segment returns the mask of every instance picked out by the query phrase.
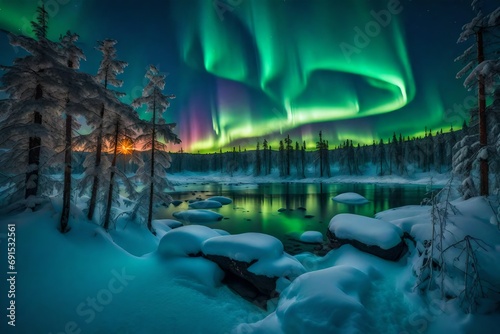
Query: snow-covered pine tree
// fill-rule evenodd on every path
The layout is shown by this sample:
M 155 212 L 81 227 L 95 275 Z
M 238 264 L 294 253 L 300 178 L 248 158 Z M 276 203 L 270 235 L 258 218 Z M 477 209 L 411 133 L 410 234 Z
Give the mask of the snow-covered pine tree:
M 73 129 L 74 125 L 72 112 L 65 112 L 65 132 L 64 163 L 63 194 L 63 198 L 62 211 L 60 221 L 60 230 L 63 234 L 68 231 L 69 218 L 71 203 L 71 189 L 72 167 L 72 154 L 73 146 L 72 142 L 73 136 Z M 60 37 L 61 52 L 66 56 L 66 62 L 69 69 L 78 69 L 80 65 L 80 60 L 85 58 L 82 50 L 78 47 L 75 44 L 79 37 L 78 35 L 67 31 L 66 35 Z
M 142 142 L 144 150 L 150 150 L 151 154 L 149 159 L 141 166 L 137 172 L 137 178 L 141 181 L 144 186 L 139 195 L 139 197 L 132 213 L 132 217 L 136 217 L 139 212 L 147 215 L 146 224 L 150 231 L 155 234 L 152 225 L 152 218 L 154 209 L 156 205 L 170 203 L 171 199 L 164 191 L 173 188 L 166 177 L 166 169 L 168 169 L 171 161 L 166 149 L 166 143 L 171 142 L 176 143 L 180 143 L 180 139 L 173 133 L 174 123 L 165 123 L 165 119 L 162 116 L 170 105 L 170 100 L 176 97 L 173 95 L 166 95 L 162 92 L 165 86 L 165 75 L 161 74 L 155 66 L 150 65 L 145 76 L 149 81 L 143 90 L 143 95 L 132 102 L 132 106 L 136 108 L 146 105 L 147 111 L 152 113 L 152 117 L 150 122 L 143 121 L 139 124 L 143 130 L 143 134 L 137 137 L 137 141 Z
M 6 184 L 6 204 L 25 199 L 24 203 L 17 202 L 21 205 L 32 207 L 39 201 L 39 196 L 52 190 L 51 180 L 41 169 L 49 167 L 49 162 L 54 157 L 57 145 L 61 142 L 59 135 L 61 123 L 59 117 L 64 98 L 61 94 L 60 86 L 55 77 L 55 68 L 60 68 L 61 60 L 57 44 L 46 39 L 48 14 L 42 5 L 38 10 L 37 22 L 31 22 L 38 40 L 23 36 L 20 36 L 7 32 L 11 45 L 20 47 L 27 51 L 29 55 L 15 59 L 13 65 L 0 67 L 5 73 L 0 79 L 0 89 L 8 94 L 9 108 L 5 108 L 0 129 L 2 136 L 0 146 L 7 148 L 0 156 L 0 164 L 6 175 L 5 180 Z
M 500 87 L 498 87 L 495 92 L 493 96 L 493 103 L 488 107 L 487 114 L 487 122 L 489 127 L 488 136 L 489 134 L 488 142 L 491 143 L 489 153 L 490 153 L 488 158 L 490 166 L 490 172 L 494 177 L 490 179 L 492 185 L 493 193 L 499 195 L 500 195 Z
M 127 175 L 125 171 L 121 171 L 117 165 L 117 158 L 119 154 L 128 154 L 132 160 L 141 165 L 142 160 L 139 154 L 133 150 L 133 143 L 131 139 L 135 137 L 137 133 L 137 125 L 140 121 L 136 113 L 131 110 L 128 106 L 124 105 L 119 112 L 114 112 L 103 119 L 103 133 L 110 133 L 102 137 L 107 145 L 108 150 L 112 151 L 112 158 L 108 173 L 105 174 L 106 177 L 101 180 L 103 184 L 107 186 L 107 191 L 104 192 L 105 198 L 105 204 L 103 222 L 103 227 L 106 231 L 110 228 L 113 208 L 113 204 L 119 205 L 119 187 L 118 180 L 127 193 L 129 200 L 134 200 L 136 196 L 135 186 Z
M 458 141 L 453 148 L 454 152 L 452 166 L 453 164 L 453 174 L 461 176 L 462 182 L 459 190 L 464 198 L 467 199 L 478 195 L 478 191 L 474 181 L 473 168 L 473 164 L 477 161 L 476 157 L 478 152 L 479 142 L 477 134 L 472 133 L 464 119 L 462 127 L 462 139 Z
M 474 0 L 472 3 L 473 10 L 477 13 L 471 21 L 462 27 L 462 32 L 459 37 L 458 43 L 465 42 L 474 37 L 476 41 L 470 47 L 465 50 L 463 54 L 456 58 L 455 61 L 462 61 L 467 64 L 457 73 L 457 78 L 462 78 L 465 74 L 469 74 L 464 81 L 464 86 L 470 90 L 477 87 L 478 101 L 478 145 L 473 145 L 475 150 L 471 152 L 479 161 L 480 169 L 480 186 L 479 195 L 489 195 L 489 173 L 488 156 L 494 150 L 494 146 L 488 145 L 488 129 L 486 111 L 486 97 L 494 92 L 494 87 L 500 71 L 500 63 L 498 55 L 498 42 L 494 41 L 498 38 L 498 33 L 500 30 L 500 6 L 488 15 L 484 15 L 480 9 L 481 1 Z M 463 155 L 455 155 L 459 158 Z M 477 149 L 482 152 L 476 152 Z
M 92 182 L 87 217 L 91 221 L 93 218 L 97 201 L 99 184 L 102 173 L 107 173 L 107 168 L 101 168 L 106 166 L 101 166 L 103 137 L 107 134 L 103 132 L 103 124 L 106 110 L 103 103 L 100 108 L 98 121 L 96 125 L 97 129 L 93 136 L 96 144 L 95 149 L 95 153 L 87 157 L 94 162 L 87 161 L 87 165 L 92 165 L 86 171 L 83 185 L 88 182 L 88 177 L 92 177 Z M 102 52 L 103 56 L 96 76 L 97 80 L 104 86 L 104 89 L 108 89 L 108 84 L 115 87 L 121 87 L 123 83 L 121 80 L 117 79 L 117 75 L 123 73 L 127 63 L 116 59 L 116 51 L 115 46 L 118 41 L 110 39 L 106 39 L 102 41 L 98 41 L 98 45 L 96 49 Z M 120 132 L 119 129 L 112 132 Z

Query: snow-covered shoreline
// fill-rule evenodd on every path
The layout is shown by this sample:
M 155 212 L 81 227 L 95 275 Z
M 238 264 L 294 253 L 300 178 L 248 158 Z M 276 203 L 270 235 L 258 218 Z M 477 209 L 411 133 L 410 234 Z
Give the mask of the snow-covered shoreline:
M 380 176 L 376 175 L 337 175 L 329 178 L 309 177 L 304 178 L 288 177 L 280 177 L 277 172 L 264 176 L 256 176 L 252 174 L 244 173 L 236 173 L 232 176 L 227 175 L 227 173 L 214 172 L 214 173 L 183 172 L 181 173 L 168 174 L 168 178 L 173 185 L 181 185 L 187 183 L 195 184 L 200 183 L 218 183 L 229 184 L 233 183 L 244 184 L 253 184 L 276 183 L 286 182 L 293 183 L 317 183 L 332 184 L 336 183 L 371 184 L 377 184 L 382 185 L 387 184 L 416 185 L 428 185 L 432 182 L 433 186 L 443 186 L 450 180 L 450 173 L 422 172 L 416 173 L 410 176 L 388 175 Z

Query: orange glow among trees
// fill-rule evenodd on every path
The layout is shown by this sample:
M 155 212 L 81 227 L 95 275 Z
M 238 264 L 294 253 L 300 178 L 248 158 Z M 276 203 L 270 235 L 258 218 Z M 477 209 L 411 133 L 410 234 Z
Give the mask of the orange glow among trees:
M 132 141 L 128 138 L 123 138 L 125 139 L 120 140 L 118 144 L 118 152 L 119 154 L 128 155 L 132 153 L 134 149 L 134 145 Z

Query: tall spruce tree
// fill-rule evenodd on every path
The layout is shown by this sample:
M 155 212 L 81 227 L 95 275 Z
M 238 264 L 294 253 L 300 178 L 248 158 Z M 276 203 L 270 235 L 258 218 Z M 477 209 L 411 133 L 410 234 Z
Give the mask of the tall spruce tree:
M 462 27 L 462 31 L 457 42 L 460 43 L 468 41 L 473 38 L 475 39 L 474 43 L 468 48 L 454 61 L 462 61 L 467 64 L 456 74 L 458 79 L 468 74 L 464 82 L 464 86 L 470 90 L 476 87 L 477 91 L 478 103 L 477 113 L 478 115 L 478 145 L 473 144 L 472 153 L 479 162 L 479 171 L 480 177 L 479 194 L 485 196 L 489 194 L 489 171 L 488 156 L 495 151 L 494 146 L 488 144 L 488 128 L 486 110 L 486 97 L 494 93 L 500 71 L 500 63 L 498 43 L 498 34 L 500 30 L 500 6 L 488 15 L 484 15 L 481 9 L 481 1 L 473 0 L 472 5 L 475 15 L 473 19 Z M 457 157 L 464 157 L 460 153 Z
M 169 168 L 171 160 L 167 152 L 165 143 L 180 143 L 179 138 L 173 133 L 174 123 L 167 124 L 162 116 L 170 105 L 170 100 L 176 97 L 172 94 L 168 95 L 163 94 L 165 83 L 165 75 L 160 73 L 156 66 L 150 65 L 145 76 L 149 80 L 143 90 L 142 96 L 136 99 L 132 103 L 133 107 L 138 108 L 145 104 L 146 111 L 152 113 L 151 122 L 142 122 L 143 134 L 138 136 L 137 140 L 143 143 L 143 149 L 150 150 L 150 159 L 146 161 L 139 169 L 137 173 L 139 179 L 144 186 L 140 193 L 137 203 L 133 211 L 133 217 L 139 212 L 146 214 L 146 225 L 151 232 L 155 234 L 152 225 L 152 219 L 154 210 L 158 205 L 170 203 L 171 199 L 165 192 L 166 189 L 173 189 L 166 176 L 166 169 Z
M 92 182 L 87 217 L 90 221 L 93 219 L 97 201 L 99 184 L 102 173 L 108 170 L 101 167 L 103 138 L 106 134 L 104 131 L 104 125 L 106 114 L 105 104 L 101 104 L 99 114 L 96 126 L 97 130 L 92 136 L 95 143 L 95 153 L 89 155 L 88 158 L 93 160 L 93 164 L 87 161 L 89 167 L 86 171 L 82 184 L 86 184 L 90 181 L 86 178 L 92 178 Z M 110 39 L 106 39 L 98 42 L 96 49 L 102 52 L 103 55 L 97 73 L 96 78 L 103 86 L 106 91 L 109 85 L 116 87 L 121 87 L 123 83 L 121 80 L 117 79 L 117 75 L 123 73 L 127 63 L 116 59 L 116 51 L 115 46 L 118 41 Z M 114 122 L 117 128 L 114 132 L 120 132 L 119 123 Z

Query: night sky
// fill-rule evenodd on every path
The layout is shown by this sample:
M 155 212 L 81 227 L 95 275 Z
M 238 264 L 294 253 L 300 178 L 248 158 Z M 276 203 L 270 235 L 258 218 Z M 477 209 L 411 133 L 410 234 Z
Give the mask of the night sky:
M 94 49 L 97 40 L 112 38 L 117 40 L 118 58 L 130 63 L 121 77 L 125 82 L 121 90 L 127 94 L 126 103 L 139 96 L 145 83 L 144 74 L 148 64 L 157 65 L 163 73 L 168 73 L 165 93 L 177 95 L 166 115 L 167 122 L 177 122 L 177 131 L 185 151 L 212 152 L 237 146 L 252 149 L 265 138 L 277 149 L 277 142 L 288 134 L 296 141 L 305 140 L 311 149 L 320 129 L 332 147 L 347 139 L 361 144 L 392 137 L 393 132 L 407 136 L 422 135 L 425 127 L 433 130 L 459 128 L 466 114 L 465 109 L 473 106 L 473 92 L 467 92 L 455 77 L 462 64 L 452 62 L 469 44 L 455 44 L 462 27 L 473 15 L 469 0 L 405 0 L 399 1 L 361 0 L 348 1 L 326 0 L 203 0 L 138 1 L 50 0 L 45 2 L 50 16 L 49 37 L 54 40 L 68 29 L 80 35 L 80 44 L 87 57 L 80 70 L 95 74 L 102 54 Z M 32 35 L 29 21 L 33 20 L 38 1 L 0 0 L 0 27 L 13 32 Z M 19 52 L 8 45 L 6 35 L 0 34 L 0 63 L 10 65 Z

